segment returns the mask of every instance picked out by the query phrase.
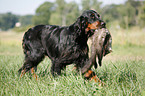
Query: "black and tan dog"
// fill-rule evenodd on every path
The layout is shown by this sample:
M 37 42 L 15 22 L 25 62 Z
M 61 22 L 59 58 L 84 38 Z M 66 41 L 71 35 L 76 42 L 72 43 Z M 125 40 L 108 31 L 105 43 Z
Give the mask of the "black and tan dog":
M 39 25 L 29 29 L 24 35 L 22 45 L 24 50 L 25 58 L 23 66 L 19 69 L 19 73 L 21 73 L 21 78 L 27 71 L 31 70 L 32 74 L 34 74 L 34 69 L 36 69 L 38 64 L 42 61 L 45 56 L 47 56 L 51 59 L 52 63 L 51 72 L 53 76 L 62 74 L 61 73 L 61 70 L 65 68 L 67 64 L 68 65 L 74 63 L 75 63 L 77 67 L 81 69 L 83 75 L 85 73 L 90 69 L 86 69 L 84 66 L 86 65 L 86 67 L 89 60 L 88 54 L 88 50 L 87 41 L 89 37 L 93 34 L 96 29 L 98 29 L 105 24 L 100 18 L 99 14 L 96 12 L 92 10 L 87 10 L 82 13 L 82 14 L 76 21 L 75 23 L 69 26 L 62 27 L 54 25 Z

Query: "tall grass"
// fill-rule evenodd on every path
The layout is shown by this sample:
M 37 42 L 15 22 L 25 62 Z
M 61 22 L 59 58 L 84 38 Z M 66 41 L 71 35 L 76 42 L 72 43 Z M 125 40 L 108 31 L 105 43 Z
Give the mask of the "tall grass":
M 49 59 L 45 59 L 38 67 L 37 76 L 38 74 L 39 78 L 37 82 L 34 78 L 31 78 L 31 75 L 27 74 L 22 78 L 19 78 L 17 71 L 20 67 L 23 62 L 23 56 L 0 56 L 1 60 L 0 63 L 0 82 L 1 88 L 0 86 L 1 95 L 4 96 L 17 95 L 21 96 L 30 95 L 40 95 L 44 96 L 48 95 L 52 96 L 57 95 L 62 95 L 66 96 L 71 95 L 76 96 L 80 95 L 84 96 L 93 95 L 108 95 L 106 96 L 118 95 L 122 96 L 122 95 L 126 96 L 135 95 L 142 95 L 145 89 L 145 66 L 145 62 L 142 60 L 135 61 L 133 60 L 124 61 L 106 62 L 102 65 L 105 65 L 101 67 L 96 70 L 95 71 L 97 75 L 105 84 L 105 86 L 99 86 L 99 84 L 94 82 L 95 81 L 90 81 L 84 80 L 82 76 L 80 74 L 76 74 L 76 72 L 72 72 L 71 70 L 73 66 L 68 66 L 66 72 L 63 72 L 62 76 L 57 77 L 53 78 L 50 73 L 50 69 L 51 63 Z
M 139 29 L 134 29 L 132 30 L 123 30 L 119 31 L 115 30 L 109 30 L 112 34 L 113 38 L 113 53 L 106 56 L 103 60 L 103 65 L 97 69 L 92 68 L 105 85 L 103 86 L 99 86 L 99 83 L 95 83 L 94 81 L 88 81 L 83 79 L 82 75 L 74 70 L 72 71 L 74 65 L 68 65 L 66 71 L 62 71 L 62 76 L 55 77 L 54 79 L 50 73 L 51 62 L 48 57 L 42 61 L 38 66 L 38 69 L 36 73 L 39 76 L 37 81 L 28 73 L 20 79 L 17 72 L 23 63 L 23 58 L 24 58 L 21 46 L 22 33 L 17 34 L 12 32 L 6 33 L 0 33 L 0 95 L 3 96 L 49 96 L 47 95 L 54 96 L 91 96 L 128 96 L 145 96 L 145 59 L 145 45 L 143 36 L 145 36 L 145 34 L 143 31 L 139 31 Z

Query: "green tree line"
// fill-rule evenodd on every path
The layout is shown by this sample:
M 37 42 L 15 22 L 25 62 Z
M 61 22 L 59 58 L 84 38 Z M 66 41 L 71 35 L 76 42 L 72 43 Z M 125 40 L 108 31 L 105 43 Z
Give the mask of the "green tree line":
M 127 29 L 133 26 L 137 26 L 144 27 L 145 25 L 145 1 L 143 0 L 127 0 L 124 4 L 116 5 L 115 4 L 107 5 L 103 6 L 102 3 L 97 0 L 81 0 L 81 4 L 77 4 L 77 3 L 73 1 L 68 3 L 64 0 L 57 0 L 54 2 L 45 2 L 39 6 L 36 10 L 35 15 L 33 15 L 19 16 L 11 13 L 1 14 L 0 15 L 0 29 L 5 30 L 12 28 L 14 28 L 16 22 L 20 22 L 21 24 L 21 26 L 36 25 L 43 24 L 62 25 L 69 25 L 73 23 L 76 19 L 82 12 L 84 10 L 88 10 L 92 9 L 97 11 L 101 16 L 101 17 L 108 25 L 113 26 L 117 25 L 122 28 L 126 28 Z

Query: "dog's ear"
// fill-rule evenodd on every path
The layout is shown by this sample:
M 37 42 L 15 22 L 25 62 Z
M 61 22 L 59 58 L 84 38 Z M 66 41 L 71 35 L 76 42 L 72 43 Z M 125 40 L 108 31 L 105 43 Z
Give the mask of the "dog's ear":
M 81 29 L 81 30 L 85 30 L 86 26 L 87 28 L 88 21 L 87 17 L 81 16 L 80 16 L 77 21 Z
M 88 19 L 86 17 L 82 16 L 80 16 L 75 23 L 75 30 L 80 36 L 80 34 L 84 34 L 85 30 L 85 29 L 87 26 Z
M 86 17 L 81 17 L 81 25 L 82 29 L 85 29 L 87 27 L 88 23 L 88 18 Z

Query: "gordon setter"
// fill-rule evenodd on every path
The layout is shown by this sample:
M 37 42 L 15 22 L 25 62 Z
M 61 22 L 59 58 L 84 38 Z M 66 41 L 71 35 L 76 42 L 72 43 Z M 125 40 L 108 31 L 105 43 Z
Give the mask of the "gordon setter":
M 61 73 L 61 70 L 65 68 L 67 64 L 68 65 L 74 63 L 77 67 L 81 69 L 83 75 L 86 72 L 82 70 L 83 68 L 87 63 L 86 63 L 89 59 L 88 54 L 88 50 L 87 41 L 90 36 L 95 32 L 95 29 L 97 29 L 104 25 L 105 23 L 100 19 L 100 15 L 95 11 L 91 10 L 87 10 L 83 12 L 81 16 L 77 18 L 76 22 L 69 26 L 62 27 L 54 25 L 39 25 L 29 29 L 24 35 L 22 45 L 24 50 L 25 58 L 23 66 L 19 69 L 19 73 L 21 73 L 21 78 L 27 71 L 31 70 L 32 74 L 34 73 L 34 69 L 36 69 L 38 64 L 42 61 L 45 56 L 48 56 L 51 60 L 52 61 L 51 72 L 53 76 L 62 74 Z M 36 74 L 35 77 L 37 76 Z

